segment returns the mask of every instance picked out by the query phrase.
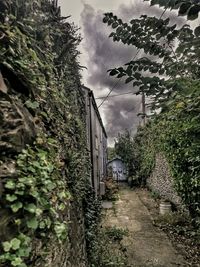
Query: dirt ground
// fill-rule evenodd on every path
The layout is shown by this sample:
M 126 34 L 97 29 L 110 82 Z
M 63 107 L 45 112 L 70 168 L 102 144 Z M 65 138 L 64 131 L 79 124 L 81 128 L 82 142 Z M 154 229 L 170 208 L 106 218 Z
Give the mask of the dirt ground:
M 123 245 L 126 249 L 126 254 L 128 263 L 126 267 L 172 267 L 179 266 L 183 267 L 187 266 L 191 266 L 186 263 L 184 259 L 173 246 L 167 235 L 161 230 L 153 225 L 152 221 L 152 217 L 141 198 L 138 190 L 132 190 L 126 185 L 122 185 L 119 192 L 119 199 L 114 203 L 112 209 L 107 202 L 105 206 L 106 210 L 106 215 L 104 221 L 104 226 L 114 226 L 122 228 L 127 229 L 129 234 L 122 241 Z

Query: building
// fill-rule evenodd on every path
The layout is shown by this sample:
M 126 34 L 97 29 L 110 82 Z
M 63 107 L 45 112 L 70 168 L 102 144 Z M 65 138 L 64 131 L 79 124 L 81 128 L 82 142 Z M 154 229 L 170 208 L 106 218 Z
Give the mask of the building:
M 96 194 L 96 196 L 103 194 L 104 188 L 104 182 L 103 182 L 106 177 L 107 171 L 107 136 L 101 117 L 97 107 L 95 99 L 92 90 L 84 86 L 82 86 L 85 98 L 86 108 L 86 114 L 87 136 L 87 143 L 91 158 L 91 164 L 92 168 L 91 173 L 91 184 L 92 184 Z
M 127 171 L 126 167 L 121 158 L 117 157 L 113 159 L 109 161 L 108 160 L 107 167 L 110 171 L 112 174 L 112 178 L 113 176 L 114 180 L 119 181 L 126 181 L 127 179 Z

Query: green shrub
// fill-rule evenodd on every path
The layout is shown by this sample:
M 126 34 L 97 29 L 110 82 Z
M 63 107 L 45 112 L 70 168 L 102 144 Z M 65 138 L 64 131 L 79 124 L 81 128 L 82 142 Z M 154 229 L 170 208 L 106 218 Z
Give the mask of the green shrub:
M 139 129 L 134 141 L 139 144 L 139 149 L 138 147 L 140 161 L 138 173 L 141 181 L 144 181 L 150 174 L 155 164 L 155 154 L 160 152 L 164 154 L 169 163 L 171 172 L 173 178 L 176 191 L 189 210 L 192 217 L 198 217 L 200 213 L 200 141 L 199 137 L 200 133 L 200 122 L 199 118 L 200 106 L 200 96 L 198 90 L 193 90 L 192 94 L 182 94 L 177 93 L 174 97 L 174 99 L 170 99 L 161 113 L 152 117 L 145 127 Z M 196 88 L 198 84 L 189 83 L 188 81 L 187 85 Z
M 112 179 L 114 178 L 107 178 L 109 179 L 105 180 L 105 195 L 103 196 L 103 200 L 116 200 L 118 197 L 117 192 L 118 194 L 119 188 L 117 182 Z
M 124 236 L 125 236 L 129 233 L 125 230 L 120 228 L 112 227 L 101 227 L 103 228 L 98 228 L 96 239 L 97 242 L 95 246 L 92 247 L 92 257 L 90 260 L 90 267 L 123 267 L 127 266 L 127 258 L 125 254 L 125 249 L 121 242 Z

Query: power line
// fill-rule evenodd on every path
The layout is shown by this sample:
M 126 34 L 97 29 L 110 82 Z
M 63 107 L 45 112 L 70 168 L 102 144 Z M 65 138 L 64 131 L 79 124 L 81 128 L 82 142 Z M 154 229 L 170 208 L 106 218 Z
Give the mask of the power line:
M 121 80 L 121 77 L 113 87 L 112 87 L 107 95 L 103 100 L 98 107 L 99 109 L 101 107 L 110 95 L 111 93 L 115 88 Z M 135 55 L 132 60 L 132 61 L 136 58 L 139 53 L 141 49 L 137 49 L 137 51 Z M 162 13 L 159 19 L 161 19 L 165 13 L 167 9 L 166 7 L 165 9 Z M 105 66 L 104 63 L 103 65 Z M 170 0 L 169 1 L 170 3 Z
M 123 94 L 110 95 L 107 97 L 115 97 L 124 95 L 133 94 L 133 93 L 131 90 L 130 92 L 122 93 Z M 95 98 L 96 100 L 100 99 L 104 99 L 105 97 L 106 96 L 102 97 Z
M 102 106 L 107 99 L 111 93 L 115 88 L 121 80 L 123 78 L 121 77 L 114 85 L 110 90 L 106 97 L 104 99 L 100 104 L 98 107 L 98 109 Z M 132 60 L 133 61 L 137 56 L 140 50 L 141 49 L 138 49 L 135 55 Z
M 110 90 L 106 97 L 105 97 L 98 107 L 98 109 L 102 106 L 112 92 L 119 83 L 121 81 L 121 77 L 114 85 Z

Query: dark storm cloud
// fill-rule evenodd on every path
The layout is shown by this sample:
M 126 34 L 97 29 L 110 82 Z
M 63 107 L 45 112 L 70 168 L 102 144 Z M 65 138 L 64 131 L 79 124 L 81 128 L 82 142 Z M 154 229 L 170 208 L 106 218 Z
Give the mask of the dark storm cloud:
M 88 54 L 88 60 L 87 65 L 89 77 L 88 78 L 88 84 L 97 88 L 102 89 L 106 87 L 110 88 L 112 86 L 116 83 L 116 79 L 108 76 L 107 70 L 116 66 L 126 63 L 134 54 L 135 49 L 131 49 L 125 46 L 120 43 L 115 43 L 110 39 L 108 37 L 109 33 L 109 29 L 106 25 L 102 23 L 103 15 L 103 11 L 99 11 L 96 13 L 94 9 L 89 5 L 84 4 L 84 9 L 81 15 L 83 27 L 84 36 L 83 45 Z
M 110 89 L 114 88 L 113 93 L 121 93 L 129 91 L 137 92 L 137 88 L 132 88 L 132 84 L 125 85 L 123 80 L 117 82 L 117 86 L 115 86 L 117 80 L 114 78 L 109 76 L 107 72 L 108 69 L 120 66 L 130 61 L 136 55 L 136 49 L 132 46 L 127 46 L 121 43 L 113 42 L 111 38 L 108 37 L 112 29 L 102 22 L 103 17 L 103 13 L 109 12 L 111 10 L 97 11 L 91 6 L 85 3 L 84 8 L 81 14 L 81 19 L 83 27 L 83 45 L 85 50 L 87 61 L 87 66 L 88 70 L 87 75 L 87 81 L 88 85 L 94 92 L 96 96 L 103 96 L 107 94 Z M 138 119 L 137 115 L 140 111 L 140 98 L 133 95 L 131 97 L 123 96 L 108 99 L 100 109 L 100 112 L 104 112 L 105 124 L 110 140 L 126 128 L 136 128 L 138 124 Z M 133 18 L 140 17 L 140 15 L 145 14 L 150 16 L 155 15 L 159 18 L 163 11 L 163 10 L 157 7 L 150 7 L 149 4 L 140 0 L 135 1 L 127 5 L 123 4 L 116 10 L 112 12 L 125 21 L 129 21 Z M 138 56 L 142 56 L 142 50 Z M 101 100 L 98 100 L 97 104 L 101 103 Z M 132 109 L 132 112 L 126 112 Z M 168 13 L 164 15 L 167 17 Z
M 123 98 L 122 100 L 120 97 L 108 102 L 105 109 L 106 115 L 106 122 L 107 120 L 106 127 L 107 133 L 110 139 L 113 140 L 117 135 L 117 133 L 122 132 L 126 129 L 133 131 L 135 130 L 139 122 L 137 114 L 140 107 L 140 98 L 132 95 L 124 97 Z

